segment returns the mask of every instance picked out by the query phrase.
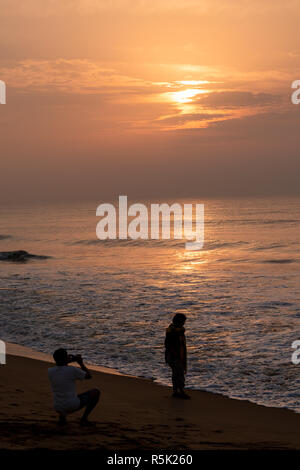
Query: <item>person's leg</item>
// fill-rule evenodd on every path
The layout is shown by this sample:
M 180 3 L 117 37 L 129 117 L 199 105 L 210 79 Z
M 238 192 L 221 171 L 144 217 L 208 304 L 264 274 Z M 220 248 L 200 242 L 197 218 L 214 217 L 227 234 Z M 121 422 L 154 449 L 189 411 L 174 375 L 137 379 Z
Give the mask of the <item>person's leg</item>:
M 78 409 L 84 408 L 85 406 L 85 410 L 83 415 L 81 419 L 81 424 L 84 425 L 88 423 L 88 417 L 97 404 L 99 400 L 100 396 L 100 391 L 97 389 L 93 389 L 78 396 L 80 400 L 80 406 Z
M 177 380 L 179 391 L 182 395 L 184 393 L 185 381 L 184 368 L 182 364 L 180 363 L 178 363 L 177 368 Z
M 57 423 L 59 426 L 63 426 L 63 425 L 67 424 L 66 416 L 63 414 L 59 413 L 59 418 Z
M 179 391 L 175 393 L 174 392 L 174 396 L 187 399 L 190 398 L 189 395 L 186 394 L 184 390 L 185 384 L 185 379 L 184 368 L 181 362 L 179 361 L 175 361 L 177 362 L 174 362 L 172 370 L 173 370 L 174 377 L 174 381 L 176 388 Z
M 182 390 L 182 381 L 180 378 L 180 365 L 179 361 L 175 361 L 177 360 L 170 362 L 170 366 L 172 370 L 172 376 L 173 392 L 173 396 L 175 397 L 179 396 Z
M 170 363 L 169 365 L 170 365 L 172 372 L 172 381 L 173 389 L 173 393 L 175 396 L 178 392 L 178 389 L 176 377 L 176 368 L 174 363 Z
M 97 389 L 93 389 L 90 394 L 90 398 L 89 402 L 88 402 L 84 413 L 81 419 L 81 422 L 82 424 L 86 422 L 88 417 L 97 404 L 99 400 L 100 396 L 100 391 Z

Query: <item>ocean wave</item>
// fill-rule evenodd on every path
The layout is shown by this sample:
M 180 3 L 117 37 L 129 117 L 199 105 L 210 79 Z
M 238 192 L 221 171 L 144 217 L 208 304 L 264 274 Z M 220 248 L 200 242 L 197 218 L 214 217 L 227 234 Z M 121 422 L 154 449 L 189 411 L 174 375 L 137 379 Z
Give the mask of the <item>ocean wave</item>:
M 207 225 L 219 225 L 232 224 L 237 225 L 241 224 L 241 225 L 245 224 L 254 225 L 270 225 L 279 224 L 292 223 L 296 224 L 300 222 L 300 220 L 298 219 L 221 219 L 217 220 L 206 220 L 205 223 Z
M 252 248 L 251 247 L 251 251 L 262 251 L 276 249 L 280 248 L 284 248 L 288 245 L 283 244 L 279 244 L 273 243 L 274 244 L 266 245 L 256 246 Z
M 12 236 L 7 234 L 0 234 L 0 240 L 3 240 L 12 238 Z
M 94 239 L 85 239 L 81 240 L 77 240 L 70 242 L 65 243 L 71 246 L 81 245 L 88 246 L 96 246 L 100 244 L 104 245 L 106 247 L 126 247 L 133 246 L 138 247 L 140 246 L 145 247 L 145 246 L 154 248 L 161 247 L 167 248 L 168 247 L 174 248 L 175 247 L 184 247 L 184 244 L 189 240 L 181 239 L 156 240 L 150 239 L 145 240 L 143 239 L 139 239 L 135 240 L 129 239 L 124 240 L 120 239 L 111 240 L 111 239 L 104 240 Z M 247 245 L 250 243 L 244 241 L 228 242 L 222 242 L 220 241 L 212 242 L 204 242 L 203 250 L 206 251 L 215 250 L 225 248 L 229 248 Z
M 262 263 L 266 263 L 283 264 L 288 264 L 293 263 L 298 261 L 295 259 L 266 259 L 268 260 L 263 260 Z
M 116 240 L 109 239 L 105 240 L 93 239 L 88 240 L 79 240 L 67 243 L 67 245 L 76 246 L 76 245 L 93 246 L 102 245 L 106 247 L 123 247 L 136 246 L 134 247 L 144 246 L 156 248 L 157 247 L 169 247 L 184 246 L 185 240 L 156 240 L 150 239 L 146 240 L 142 239 L 135 240 L 129 239 L 124 240 L 120 239 L 114 239 Z
M 250 243 L 243 241 L 229 242 L 225 242 L 218 241 L 214 242 L 209 242 L 205 243 L 204 251 L 205 250 L 215 250 L 223 248 L 230 248 L 235 247 L 248 245 Z
M 266 301 L 268 302 L 263 302 L 258 305 L 263 308 L 270 308 L 281 307 L 285 307 L 292 306 L 293 304 L 293 303 L 285 301 Z M 270 326 L 272 327 L 273 325 L 271 324 Z

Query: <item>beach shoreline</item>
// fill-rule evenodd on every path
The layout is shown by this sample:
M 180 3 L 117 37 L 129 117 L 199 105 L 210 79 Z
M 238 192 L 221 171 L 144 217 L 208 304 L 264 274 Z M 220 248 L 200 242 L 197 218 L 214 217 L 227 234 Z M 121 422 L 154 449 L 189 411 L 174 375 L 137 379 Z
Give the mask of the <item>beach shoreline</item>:
M 53 354 L 48 354 L 30 347 L 20 345 L 16 343 L 6 342 L 6 354 L 13 356 L 25 357 L 55 364 L 52 355 Z M 106 374 L 118 375 L 138 379 L 145 380 L 167 388 L 171 387 L 171 370 L 170 373 L 170 386 L 167 385 L 159 381 L 142 376 L 129 374 L 122 372 L 115 368 L 102 366 L 84 361 L 86 365 L 92 371 L 102 372 Z M 254 400 L 241 397 L 232 396 L 228 394 L 200 388 L 189 387 L 188 383 L 186 383 L 186 390 L 200 392 L 220 396 L 234 400 L 250 403 L 268 408 L 281 409 L 287 410 L 298 414 L 298 412 L 286 406 L 278 406 L 278 407 L 257 402 Z M 78 363 L 72 363 L 71 365 L 78 367 Z
M 55 364 L 53 359 L 52 354 L 48 354 L 34 349 L 30 347 L 24 346 L 18 345 L 20 344 L 10 342 L 6 342 L 6 354 L 13 356 L 25 357 L 42 361 L 49 362 Z M 93 364 L 86 363 L 89 369 L 100 372 L 116 375 L 123 375 L 127 376 L 127 374 L 120 373 L 117 369 L 100 366 Z M 72 366 L 77 366 L 77 364 L 73 362 Z
M 299 433 L 300 415 L 286 409 L 266 407 L 243 400 L 237 400 L 210 392 L 190 390 L 192 401 L 177 400 L 171 397 L 171 388 L 155 383 L 150 380 L 107 371 L 93 370 L 93 381 L 78 383 L 78 393 L 97 386 L 102 392 L 100 403 L 94 412 L 91 419 L 97 423 L 95 427 L 83 431 L 79 424 L 80 412 L 70 415 L 68 425 L 64 428 L 58 428 L 56 424 L 57 417 L 52 407 L 52 398 L 46 369 L 53 364 L 50 356 L 39 353 L 39 358 L 23 357 L 24 349 L 15 345 L 7 345 L 7 364 L 0 366 L 0 425 L 2 438 L 0 444 L 0 449 L 17 450 L 47 449 L 54 450 L 127 450 L 131 449 L 160 450 L 176 449 L 181 450 L 208 450 L 225 449 L 229 450 L 250 449 L 256 450 L 269 449 L 300 449 L 300 438 Z

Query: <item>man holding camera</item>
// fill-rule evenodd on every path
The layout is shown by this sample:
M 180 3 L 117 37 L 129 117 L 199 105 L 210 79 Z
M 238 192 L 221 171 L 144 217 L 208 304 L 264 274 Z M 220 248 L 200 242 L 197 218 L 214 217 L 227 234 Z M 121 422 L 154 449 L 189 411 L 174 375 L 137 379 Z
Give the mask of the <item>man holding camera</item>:
M 58 425 L 63 425 L 67 423 L 66 419 L 66 415 L 84 408 L 86 409 L 79 423 L 83 426 L 87 426 L 91 424 L 88 420 L 88 416 L 98 403 L 100 396 L 100 391 L 97 389 L 93 389 L 78 395 L 77 396 L 75 382 L 77 380 L 87 380 L 93 378 L 87 368 L 86 368 L 80 355 L 75 356 L 69 355 L 65 349 L 61 348 L 54 352 L 53 357 L 57 365 L 48 369 L 48 375 L 51 385 L 54 401 L 54 409 L 59 415 Z M 67 365 L 72 362 L 77 362 L 80 368 Z

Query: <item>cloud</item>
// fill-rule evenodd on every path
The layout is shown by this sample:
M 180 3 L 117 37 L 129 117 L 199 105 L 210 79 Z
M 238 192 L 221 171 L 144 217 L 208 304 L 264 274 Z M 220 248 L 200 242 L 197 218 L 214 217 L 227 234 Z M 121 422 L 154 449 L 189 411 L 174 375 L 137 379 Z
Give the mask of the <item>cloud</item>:
M 30 90 L 35 93 L 39 91 L 74 93 L 97 93 L 95 92 L 110 94 L 156 94 L 165 91 L 165 85 L 122 74 L 115 69 L 107 67 L 103 64 L 85 59 L 64 59 L 60 58 L 55 60 L 24 60 L 8 65 L 0 66 L 0 72 L 1 78 L 6 82 L 8 87 L 11 87 Z
M 160 125 L 167 126 L 181 126 L 187 123 L 196 122 L 204 122 L 209 123 L 207 122 L 213 121 L 217 119 L 223 119 L 230 115 L 229 114 L 219 113 L 191 113 L 187 114 L 180 114 L 172 116 L 168 116 L 161 119 L 157 121 Z
M 271 105 L 280 102 L 281 98 L 280 96 L 268 93 L 257 93 L 241 91 L 220 91 L 218 92 L 212 92 L 201 97 L 197 99 L 197 103 L 198 103 L 211 108 L 234 108 L 245 107 L 262 106 Z
M 259 0 L 239 0 L 239 3 L 235 0 L 199 0 L 159 0 L 95 0 L 55 0 L 44 2 L 37 0 L 26 0 L 26 2 L 21 2 L 18 0 L 1 0 L 1 10 L 2 14 L 15 16 L 17 14 L 35 17 L 59 16 L 63 13 L 76 14 L 91 14 L 106 11 L 125 11 L 129 14 L 140 14 L 145 15 L 157 12 L 165 12 L 169 13 L 178 11 L 180 12 L 185 11 L 193 13 L 204 14 L 214 12 L 235 12 L 241 16 L 245 16 L 251 12 L 255 13 L 273 11 L 282 9 L 282 0 L 274 0 L 263 3 Z M 297 1 L 293 0 L 285 0 L 285 4 L 284 8 L 298 9 L 299 5 Z
M 83 113 L 87 113 L 92 121 L 90 126 L 94 133 L 115 129 L 131 132 L 135 130 L 148 132 L 155 129 L 165 131 L 173 129 L 207 127 L 217 121 L 243 117 L 247 115 L 265 112 L 265 108 L 276 108 L 281 104 L 280 95 L 268 92 L 255 92 L 243 90 L 247 84 L 250 87 L 252 83 L 246 83 L 243 75 L 235 74 L 236 82 L 226 82 L 230 73 L 224 69 L 201 67 L 192 67 L 181 65 L 181 69 L 191 71 L 195 80 L 178 81 L 176 76 L 171 81 L 153 81 L 141 78 L 138 73 L 130 75 L 121 64 L 108 65 L 103 63 L 86 59 L 59 59 L 51 60 L 35 60 L 31 59 L 2 64 L 0 68 L 0 77 L 7 83 L 8 95 L 11 94 L 11 103 L 18 101 L 23 106 L 55 106 L 58 110 L 65 106 L 69 107 L 80 106 Z M 194 96 L 187 104 L 176 101 L 177 93 L 193 89 L 209 89 L 209 93 Z M 169 75 L 172 76 L 174 67 L 170 67 Z M 201 80 L 208 79 L 208 83 L 201 84 Z M 257 73 L 253 84 L 257 84 Z M 231 88 L 226 91 L 226 86 Z

